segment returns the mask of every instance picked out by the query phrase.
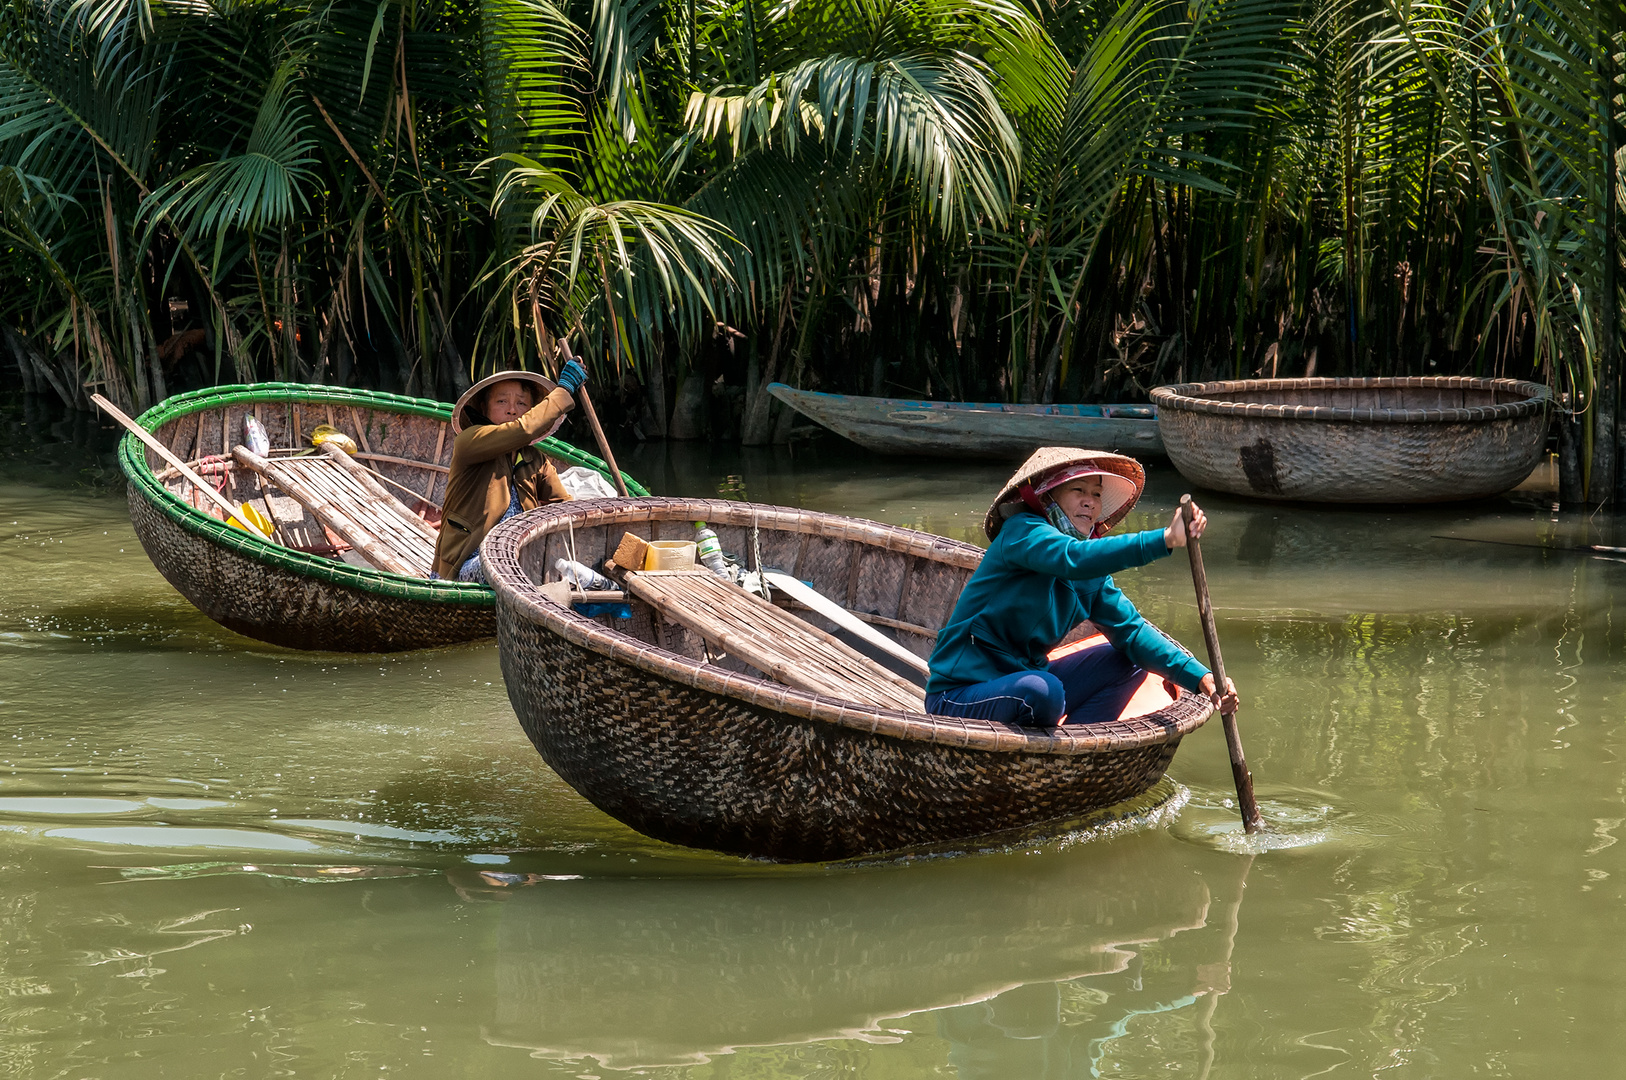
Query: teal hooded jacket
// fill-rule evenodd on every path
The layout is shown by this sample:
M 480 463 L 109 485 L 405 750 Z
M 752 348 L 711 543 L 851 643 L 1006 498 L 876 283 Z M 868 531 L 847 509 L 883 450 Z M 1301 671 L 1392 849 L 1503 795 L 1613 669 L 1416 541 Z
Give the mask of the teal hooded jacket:
M 1186 650 L 1145 620 L 1112 581 L 1110 573 L 1143 565 L 1169 554 L 1161 529 L 1085 540 L 1069 538 L 1037 514 L 1021 511 L 1007 520 L 962 592 L 929 660 L 928 694 L 1048 667 L 1047 653 L 1084 619 L 1089 619 L 1119 651 L 1139 667 L 1165 676 L 1186 690 L 1196 691 L 1209 670 Z

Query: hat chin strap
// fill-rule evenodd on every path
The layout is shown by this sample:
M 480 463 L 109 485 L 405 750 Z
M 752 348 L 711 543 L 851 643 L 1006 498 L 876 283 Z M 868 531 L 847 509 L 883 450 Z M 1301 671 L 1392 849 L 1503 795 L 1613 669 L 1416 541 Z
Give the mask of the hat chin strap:
M 1046 516 L 1046 511 L 1040 499 L 1029 482 L 1021 485 L 1018 489 L 1018 493 L 1028 508 L 1042 517 Z M 1108 531 L 1108 526 L 1103 522 L 1097 522 L 1091 528 L 1089 535 L 1092 539 L 1103 537 Z

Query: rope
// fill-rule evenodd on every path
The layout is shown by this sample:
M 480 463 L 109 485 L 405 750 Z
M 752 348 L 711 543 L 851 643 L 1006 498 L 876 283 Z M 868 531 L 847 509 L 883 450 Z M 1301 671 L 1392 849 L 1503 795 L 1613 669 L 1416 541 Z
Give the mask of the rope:
M 762 559 L 760 544 L 760 531 L 757 518 L 753 513 L 752 530 L 752 555 L 755 570 L 757 574 L 762 596 L 764 600 L 771 602 L 771 589 L 765 574 Z

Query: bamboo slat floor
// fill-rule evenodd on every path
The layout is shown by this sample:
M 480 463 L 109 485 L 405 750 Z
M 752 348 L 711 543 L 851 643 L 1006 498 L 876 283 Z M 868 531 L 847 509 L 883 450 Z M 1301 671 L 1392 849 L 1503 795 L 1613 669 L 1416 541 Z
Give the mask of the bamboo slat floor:
M 311 514 L 379 569 L 416 577 L 427 577 L 433 566 L 436 531 L 391 495 L 360 466 L 348 460 L 343 451 L 300 457 L 269 460 L 239 446 L 232 453 L 241 464 L 265 477 L 308 509 Z
M 629 573 L 626 590 L 655 608 L 663 618 L 692 630 L 713 646 L 754 667 L 776 681 L 813 693 L 883 707 L 922 713 L 924 705 L 921 690 L 825 632 L 706 570 Z

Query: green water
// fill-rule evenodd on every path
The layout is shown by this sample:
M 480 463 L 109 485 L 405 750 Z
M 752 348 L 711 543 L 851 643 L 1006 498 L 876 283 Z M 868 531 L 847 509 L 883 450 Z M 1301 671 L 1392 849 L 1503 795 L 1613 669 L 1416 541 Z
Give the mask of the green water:
M 1439 533 L 1512 540 L 1626 542 L 1613 519 L 1554 513 L 1533 499 L 1404 512 L 1275 508 L 1210 496 L 1207 560 L 1229 666 L 1244 695 L 1243 735 L 1274 841 L 1251 848 L 1237 837 L 1224 744 L 1217 724 L 1184 742 L 1159 810 L 1130 822 L 940 858 L 827 869 L 763 866 L 656 844 L 603 817 L 549 773 L 516 727 L 490 644 L 388 657 L 307 655 L 256 645 L 206 621 L 160 579 L 133 538 L 104 438 L 13 410 L 0 417 L 0 1076 L 23 1078 L 274 1077 L 1108 1077 L 1515 1076 L 1621 1074 L 1626 739 L 1621 734 L 1626 563 L 1538 550 L 1431 539 Z M 886 462 L 823 445 L 774 454 L 629 447 L 622 463 L 660 493 L 712 493 L 725 474 L 743 475 L 750 496 L 973 537 L 1002 466 Z M 1178 556 L 1119 578 L 1144 609 L 1190 645 L 1200 643 L 1185 563 Z M 1138 528 L 1171 510 L 1183 486 L 1168 468 L 1155 469 Z

